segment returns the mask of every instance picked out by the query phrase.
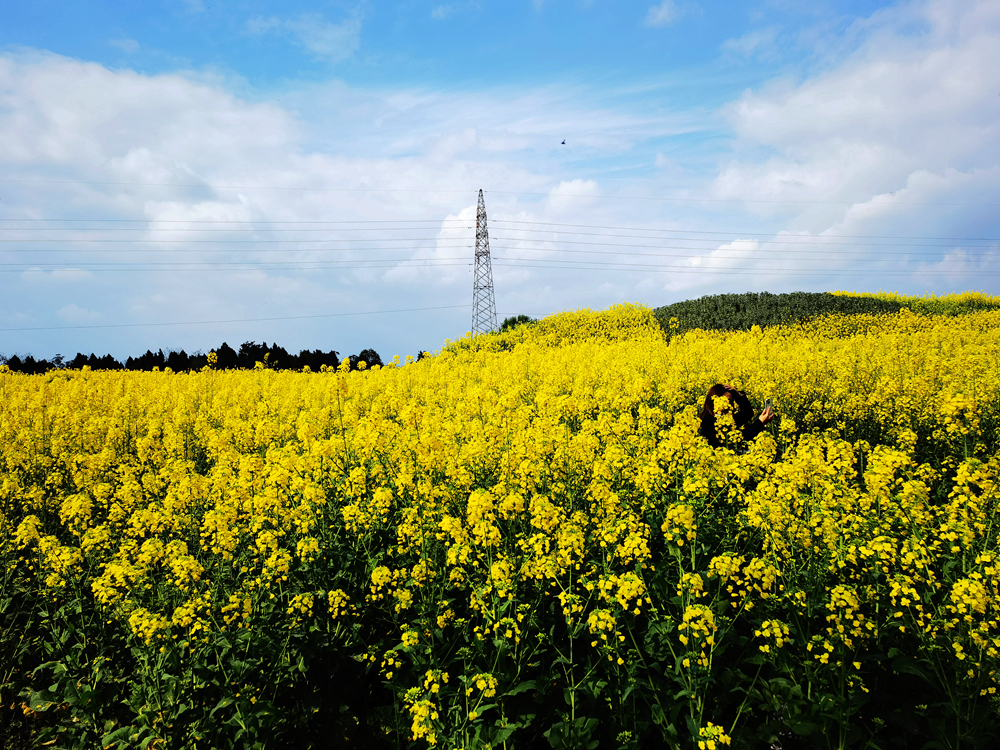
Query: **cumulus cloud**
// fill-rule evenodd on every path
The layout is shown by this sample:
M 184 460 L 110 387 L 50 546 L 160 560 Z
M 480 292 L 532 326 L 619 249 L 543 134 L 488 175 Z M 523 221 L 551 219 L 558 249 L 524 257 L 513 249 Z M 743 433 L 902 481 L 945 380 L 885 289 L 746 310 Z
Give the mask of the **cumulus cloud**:
M 984 283 L 995 285 L 994 251 L 977 238 L 997 237 L 996 205 L 1000 203 L 1000 16 L 993 3 L 925 2 L 878 14 L 857 28 L 856 46 L 836 61 L 826 60 L 821 73 L 801 81 L 779 80 L 745 94 L 723 110 L 734 131 L 734 157 L 722 164 L 713 189 L 718 197 L 743 199 L 754 214 L 809 233 L 815 242 L 830 244 L 830 254 L 806 254 L 807 265 L 790 259 L 785 266 L 812 270 L 830 283 L 839 269 L 844 288 L 903 288 L 920 293 L 929 290 L 983 288 Z
M 779 30 L 775 27 L 767 27 L 752 31 L 738 38 L 726 40 L 720 47 L 725 51 L 732 52 L 745 57 L 756 57 L 768 60 L 776 59 L 778 55 L 775 45 Z
M 477 188 L 485 188 L 499 313 L 540 315 L 573 307 L 601 307 L 625 299 L 659 305 L 681 298 L 728 291 L 857 288 L 945 291 L 994 284 L 997 243 L 911 240 L 906 237 L 995 238 L 1000 169 L 998 25 L 991 4 L 941 1 L 889 8 L 851 29 L 852 43 L 817 66 L 818 73 L 773 81 L 745 93 L 718 112 L 661 109 L 582 85 L 449 91 L 352 87 L 338 80 L 282 90 L 280 103 L 235 95 L 223 81 L 192 74 L 147 75 L 42 53 L 0 54 L 0 173 L 17 188 L 3 193 L 4 217 L 145 219 L 109 233 L 70 224 L 48 235 L 53 245 L 3 249 L 27 271 L 12 276 L 2 304 L 40 325 L 58 325 L 72 303 L 110 323 L 228 320 L 468 304 L 471 300 L 471 261 Z M 162 339 L 159 327 L 73 334 L 72 347 L 124 355 L 181 341 L 187 350 L 267 338 L 289 348 L 321 346 L 348 353 L 373 346 L 384 356 L 434 348 L 468 329 L 468 309 L 400 316 L 189 327 Z M 55 334 L 5 341 L 5 346 L 45 356 L 71 347 Z M 718 132 L 719 122 L 729 129 L 731 152 L 691 146 L 674 135 Z M 260 19 L 255 33 L 300 36 L 283 19 Z M 598 238 L 581 225 L 634 228 Z M 628 165 L 617 179 L 607 165 Z
M 108 44 L 116 48 L 121 50 L 127 54 L 133 54 L 139 49 L 140 45 L 135 39 L 123 38 L 121 39 L 113 39 L 108 41 Z
M 714 250 L 685 259 L 682 264 L 693 270 L 703 271 L 712 270 L 727 272 L 734 268 L 744 269 L 748 267 L 747 261 L 755 261 L 755 253 L 761 246 L 760 241 L 755 239 L 737 239 L 717 246 Z
M 593 204 L 601 192 L 597 182 L 593 180 L 574 179 L 569 181 L 562 181 L 555 187 L 550 190 L 546 202 L 549 209 L 556 214 L 564 214 L 568 212 L 577 210 L 589 204 Z
M 927 280 L 929 287 L 933 287 L 942 276 L 949 276 L 958 275 L 969 278 L 980 278 L 985 274 L 993 275 L 1000 273 L 1000 247 L 995 245 L 982 252 L 974 253 L 964 248 L 957 248 L 949 252 L 939 261 L 921 265 L 917 272 L 918 277 L 922 277 Z
M 666 27 L 678 21 L 682 14 L 674 0 L 662 0 L 661 4 L 649 6 L 644 22 L 647 27 Z
M 341 62 L 353 56 L 359 47 L 362 25 L 360 17 L 356 15 L 338 23 L 329 22 L 320 13 L 303 14 L 293 18 L 254 18 L 247 22 L 246 28 L 251 34 L 262 35 L 272 33 L 291 37 L 301 46 L 317 58 L 333 63 Z
M 735 135 L 736 157 L 722 168 L 715 185 L 719 196 L 783 200 L 867 201 L 873 195 L 903 190 L 910 176 L 923 169 L 939 173 L 950 168 L 965 171 L 997 166 L 1000 161 L 1000 115 L 997 93 L 1000 88 L 1000 26 L 993 2 L 965 3 L 926 3 L 920 17 L 928 32 L 914 35 L 901 26 L 912 23 L 911 11 L 896 18 L 898 28 L 885 17 L 860 47 L 835 66 L 801 83 L 783 79 L 746 94 L 725 109 Z M 754 157 L 761 152 L 769 155 L 764 160 Z
M 57 309 L 56 315 L 62 320 L 71 323 L 81 324 L 94 322 L 102 317 L 101 313 L 78 306 L 74 302 Z
M 4 194 L 5 217 L 41 218 L 95 217 L 146 221 L 117 224 L 114 232 L 76 225 L 43 235 L 54 243 L 18 249 L 17 260 L 33 264 L 44 249 L 74 271 L 29 270 L 7 300 L 56 325 L 63 317 L 38 309 L 40 294 L 57 298 L 73 277 L 78 290 L 71 303 L 116 323 L 230 320 L 469 303 L 472 247 L 477 188 L 486 188 L 490 215 L 574 220 L 614 210 L 600 205 L 594 180 L 558 178 L 566 151 L 558 143 L 572 127 L 579 151 L 623 153 L 639 140 L 674 130 L 675 124 L 593 103 L 585 91 L 565 87 L 449 93 L 408 90 L 361 90 L 335 83 L 309 86 L 282 95 L 284 107 L 235 97 L 221 82 L 179 74 L 150 76 L 42 53 L 0 55 L 0 167 L 7 179 L 24 179 L 15 193 Z M 191 327 L 165 341 L 157 328 L 117 329 L 114 347 L 96 341 L 78 346 L 127 354 L 184 339 L 186 350 L 267 337 L 288 346 L 325 346 L 350 351 L 379 343 L 405 353 L 405 347 L 432 349 L 465 331 L 467 310 L 408 321 L 341 319 L 290 324 Z M 508 312 L 538 315 L 569 306 L 593 304 L 587 274 L 550 286 L 543 270 L 497 266 L 496 282 L 523 306 Z M 548 198 L 518 197 L 516 191 L 544 193 Z M 418 219 L 405 234 L 395 224 Z
M 443 20 L 460 13 L 476 11 L 481 9 L 480 3 L 473 0 L 468 2 L 455 2 L 438 5 L 433 7 L 431 13 L 432 20 Z

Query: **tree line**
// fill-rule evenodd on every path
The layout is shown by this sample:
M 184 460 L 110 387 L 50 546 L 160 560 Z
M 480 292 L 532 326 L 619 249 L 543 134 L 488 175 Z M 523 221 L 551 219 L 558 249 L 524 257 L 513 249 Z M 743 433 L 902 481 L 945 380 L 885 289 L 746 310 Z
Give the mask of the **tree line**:
M 708 295 L 697 299 L 683 301 L 654 309 L 655 316 L 669 338 L 693 329 L 714 330 L 748 330 L 755 325 L 765 328 L 769 326 L 790 325 L 828 314 L 839 314 L 843 315 L 897 313 L 904 307 L 918 313 L 940 315 L 959 315 L 977 311 L 997 309 L 995 298 L 980 294 L 946 295 L 941 298 L 900 297 L 871 295 L 852 296 L 829 293 L 796 292 L 780 294 L 747 292 L 743 294 L 728 294 Z
M 0 356 L 0 364 L 5 364 L 11 371 L 29 374 L 40 374 L 56 369 L 78 369 L 148 371 L 169 369 L 174 372 L 185 372 L 199 370 L 210 364 L 210 355 L 214 355 L 213 369 L 252 369 L 258 365 L 277 370 L 302 370 L 307 367 L 312 371 L 319 371 L 324 365 L 329 368 L 338 368 L 342 361 L 337 351 L 303 350 L 294 355 L 276 343 L 269 345 L 250 341 L 243 343 L 237 351 L 225 342 L 206 353 L 199 351 L 188 355 L 184 350 L 164 352 L 160 348 L 156 353 L 149 350 L 137 357 L 129 357 L 122 363 L 109 354 L 99 357 L 95 354 L 78 353 L 70 360 L 58 354 L 50 359 L 36 359 L 29 355 L 22 358 L 16 355 L 9 357 Z M 351 370 L 359 370 L 359 363 L 363 361 L 366 367 L 383 366 L 383 362 L 376 350 L 368 348 L 346 358 Z M 416 359 L 420 359 L 426 354 L 421 351 Z

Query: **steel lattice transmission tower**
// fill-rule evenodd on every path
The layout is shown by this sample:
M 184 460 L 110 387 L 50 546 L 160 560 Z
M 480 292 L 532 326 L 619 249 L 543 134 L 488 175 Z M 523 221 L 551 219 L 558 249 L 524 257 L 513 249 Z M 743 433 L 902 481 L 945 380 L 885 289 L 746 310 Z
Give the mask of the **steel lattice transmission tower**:
M 495 301 L 492 277 L 486 214 L 483 191 L 479 190 L 476 230 L 474 285 L 474 295 L 472 321 L 472 332 L 473 336 L 498 330 Z

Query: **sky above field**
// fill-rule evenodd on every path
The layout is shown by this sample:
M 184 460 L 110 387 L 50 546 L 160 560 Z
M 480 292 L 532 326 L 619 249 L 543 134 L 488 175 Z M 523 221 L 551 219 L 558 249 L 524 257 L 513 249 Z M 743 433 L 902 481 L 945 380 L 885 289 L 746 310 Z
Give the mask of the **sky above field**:
M 253 341 L 351 354 L 372 347 L 385 359 L 435 349 L 471 330 L 476 196 L 485 191 L 498 318 L 631 302 L 657 306 L 712 293 L 838 290 L 1000 294 L 1000 4 L 993 0 L 749 2 L 586 0 L 296 2 L 184 0 L 121 3 L 35 0 L 4 5 L 0 21 L 0 355 L 111 354 L 121 358 L 153 349 L 196 351 Z

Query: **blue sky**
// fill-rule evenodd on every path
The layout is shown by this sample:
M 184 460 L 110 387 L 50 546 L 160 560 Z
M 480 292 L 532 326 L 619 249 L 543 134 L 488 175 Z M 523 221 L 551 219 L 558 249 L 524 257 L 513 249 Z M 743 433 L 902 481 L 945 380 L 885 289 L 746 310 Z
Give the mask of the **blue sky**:
M 720 60 L 720 46 L 729 40 L 773 29 L 791 37 L 806 32 L 779 55 L 775 49 L 766 56 L 769 63 L 800 62 L 808 53 L 808 33 L 843 33 L 856 19 L 867 17 L 884 4 L 878 2 L 717 4 L 628 2 L 557 0 L 498 3 L 476 2 L 322 3 L 224 2 L 185 1 L 152 3 L 70 3 L 41 0 L 5 11 L 4 42 L 154 74 L 177 70 L 214 68 L 244 78 L 255 87 L 279 87 L 291 79 L 326 80 L 332 75 L 354 84 L 477 88 L 484 84 L 520 86 L 579 80 L 619 86 L 706 69 L 749 84 L 765 70 L 758 62 L 753 73 L 741 72 L 738 59 Z
M 385 358 L 436 349 L 469 330 L 476 193 L 486 190 L 498 314 L 536 314 L 632 301 L 655 305 L 721 292 L 853 289 L 943 293 L 973 289 L 1000 294 L 1000 6 L 987 0 L 899 2 L 630 2 L 588 1 L 287 3 L 166 0 L 156 3 L 41 2 L 5 6 L 0 23 L 0 353 L 45 356 L 95 351 L 123 357 L 153 348 L 197 350 L 252 340 L 353 353 L 372 346 Z

